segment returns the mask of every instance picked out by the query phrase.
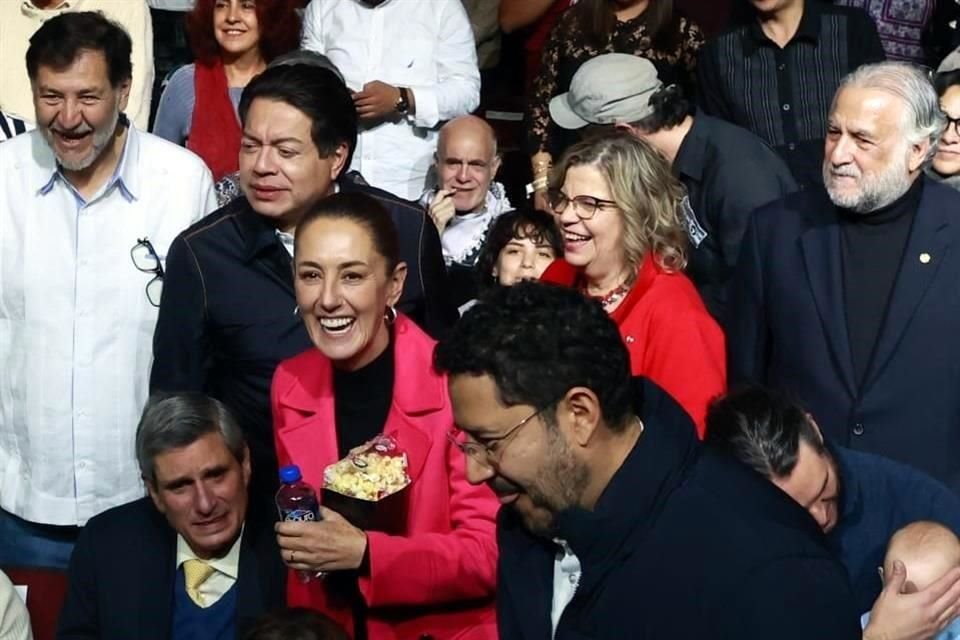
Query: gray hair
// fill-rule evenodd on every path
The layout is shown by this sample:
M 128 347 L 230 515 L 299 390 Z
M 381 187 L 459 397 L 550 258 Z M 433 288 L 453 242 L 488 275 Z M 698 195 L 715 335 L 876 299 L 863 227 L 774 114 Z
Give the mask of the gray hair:
M 910 145 L 921 144 L 925 139 L 929 144 L 929 150 L 924 164 L 929 162 L 935 155 L 940 138 L 946 125 L 946 121 L 939 105 L 939 99 L 927 73 L 919 67 L 908 63 L 888 61 L 864 65 L 847 75 L 842 81 L 834 97 L 834 105 L 837 97 L 843 89 L 850 88 L 877 89 L 895 95 L 905 102 L 906 109 L 903 135 Z
M 218 433 L 222 436 L 227 447 L 236 460 L 242 463 L 246 453 L 244 436 L 237 422 L 222 403 L 201 393 L 154 394 L 147 402 L 136 432 L 136 454 L 142 477 L 149 483 L 155 485 L 156 481 L 154 461 L 157 456 L 170 450 L 188 446 L 207 434 Z

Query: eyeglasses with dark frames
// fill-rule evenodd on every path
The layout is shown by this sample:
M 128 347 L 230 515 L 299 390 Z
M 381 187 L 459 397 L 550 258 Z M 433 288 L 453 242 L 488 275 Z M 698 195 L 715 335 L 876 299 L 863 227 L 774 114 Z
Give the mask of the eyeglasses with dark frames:
M 954 118 L 944 112 L 943 113 L 946 120 L 946 126 L 944 130 L 945 134 L 952 126 L 956 135 L 960 136 L 960 117 Z
M 617 203 L 610 200 L 606 200 L 587 195 L 583 195 L 570 198 L 559 189 L 549 189 L 547 193 L 548 203 L 556 214 L 562 214 L 568 205 L 572 203 L 574 212 L 581 220 L 588 220 L 594 217 L 599 209 L 617 208 Z
M 488 468 L 497 465 L 509 440 L 535 417 L 542 413 L 546 409 L 538 409 L 509 429 L 502 435 L 486 439 L 484 443 L 473 441 L 464 441 L 460 439 L 462 432 L 456 429 L 451 430 L 447 435 L 450 442 L 466 455 Z M 500 445 L 495 450 L 492 445 Z
M 145 289 L 146 295 L 151 305 L 159 307 L 161 298 L 164 270 L 160 259 L 151 242 L 146 237 L 138 240 L 130 252 L 131 258 L 135 266 L 139 271 L 153 275 L 152 279 L 147 282 Z

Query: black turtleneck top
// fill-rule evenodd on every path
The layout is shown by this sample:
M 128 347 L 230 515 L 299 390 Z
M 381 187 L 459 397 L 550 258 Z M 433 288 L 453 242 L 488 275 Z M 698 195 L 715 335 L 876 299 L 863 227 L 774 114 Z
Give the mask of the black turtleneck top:
M 874 349 L 884 322 L 888 306 L 923 190 L 923 180 L 919 177 L 904 195 L 892 203 L 875 211 L 864 214 L 838 208 L 841 225 L 841 252 L 845 308 L 852 360 L 858 384 L 862 384 L 870 364 Z
M 338 444 L 339 456 L 343 457 L 353 448 L 365 443 L 383 432 L 387 416 L 392 402 L 394 381 L 394 353 L 393 338 L 392 335 L 387 349 L 369 364 L 356 371 L 345 371 L 334 368 L 334 395 L 336 431 Z

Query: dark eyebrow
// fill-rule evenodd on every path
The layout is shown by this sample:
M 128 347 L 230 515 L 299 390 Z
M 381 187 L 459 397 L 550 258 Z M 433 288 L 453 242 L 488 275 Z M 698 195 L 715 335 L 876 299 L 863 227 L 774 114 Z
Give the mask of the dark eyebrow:
M 367 263 L 359 260 L 355 260 L 353 261 L 349 261 L 336 265 L 340 269 L 344 269 L 358 267 L 368 267 Z M 320 264 L 314 261 L 309 260 L 305 260 L 297 264 L 298 267 L 305 266 L 313 267 L 319 269 L 325 268 Z
M 193 477 L 187 476 L 181 476 L 162 483 L 162 488 L 166 490 L 173 490 L 196 483 Z M 201 475 L 205 479 L 220 476 L 226 473 L 230 468 L 226 465 L 221 464 L 203 470 Z
M 279 138 L 272 140 L 267 144 L 274 146 L 279 144 L 292 143 L 300 145 L 304 144 L 303 141 L 296 137 L 288 136 L 289 137 Z M 262 140 L 256 136 L 248 132 L 243 132 L 242 137 L 259 144 L 265 144 Z

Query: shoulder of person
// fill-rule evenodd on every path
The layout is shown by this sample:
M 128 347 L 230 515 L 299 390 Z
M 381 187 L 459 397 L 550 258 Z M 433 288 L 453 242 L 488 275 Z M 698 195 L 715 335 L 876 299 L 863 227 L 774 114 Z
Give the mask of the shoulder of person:
M 153 170 L 159 169 L 165 172 L 186 179 L 195 179 L 201 182 L 205 176 L 209 174 L 209 170 L 203 160 L 193 152 L 181 146 L 154 134 L 136 128 L 140 150 L 140 165 Z

